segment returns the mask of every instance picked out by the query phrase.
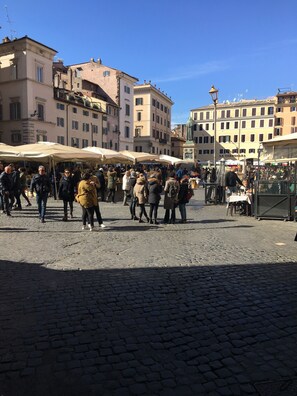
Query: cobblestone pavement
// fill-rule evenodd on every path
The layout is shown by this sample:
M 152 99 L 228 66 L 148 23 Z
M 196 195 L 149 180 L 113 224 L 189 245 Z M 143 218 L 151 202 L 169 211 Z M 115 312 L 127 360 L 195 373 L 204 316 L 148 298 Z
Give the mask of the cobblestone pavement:
M 13 214 L 12 218 L 0 214 L 0 271 L 1 275 L 0 304 L 0 395 L 7 396 L 146 395 L 193 396 L 214 395 L 294 395 L 285 384 L 297 379 L 297 243 L 293 241 L 297 228 L 296 223 L 273 220 L 257 221 L 253 218 L 235 215 L 226 217 L 226 206 L 203 206 L 203 190 L 197 190 L 188 208 L 188 224 L 162 225 L 143 224 L 130 220 L 129 209 L 120 204 L 100 203 L 107 228 L 92 232 L 81 230 L 80 207 L 75 207 L 75 218 L 62 223 L 62 202 L 49 200 L 48 217 L 46 224 L 39 223 L 36 214 L 36 204 Z M 164 215 L 164 209 L 159 209 L 160 218 Z

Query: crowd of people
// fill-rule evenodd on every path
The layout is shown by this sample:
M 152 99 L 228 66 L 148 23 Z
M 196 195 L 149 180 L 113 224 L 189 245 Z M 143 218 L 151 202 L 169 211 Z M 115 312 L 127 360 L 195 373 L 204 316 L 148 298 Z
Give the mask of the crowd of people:
M 73 206 L 75 201 L 81 206 L 82 214 L 82 229 L 94 230 L 95 215 L 100 228 L 105 228 L 100 209 L 99 202 L 107 202 L 116 203 L 116 192 L 120 183 L 122 184 L 123 198 L 122 204 L 129 207 L 128 214 L 131 220 L 159 225 L 159 209 L 161 196 L 164 192 L 164 202 L 163 206 L 165 210 L 163 220 L 164 224 L 176 224 L 176 210 L 179 209 L 181 223 L 187 223 L 186 205 L 194 194 L 189 181 L 190 173 L 185 169 L 180 168 L 176 170 L 172 167 L 153 167 L 148 169 L 144 166 L 131 167 L 124 169 L 111 166 L 107 169 L 99 168 L 95 170 L 89 169 L 81 170 L 79 167 L 60 169 L 47 173 L 45 166 L 41 165 L 37 168 L 37 173 L 33 175 L 24 168 L 9 164 L 5 166 L 0 162 L 0 211 L 10 217 L 13 210 L 22 210 L 21 196 L 25 201 L 27 207 L 32 205 L 30 198 L 36 197 L 39 220 L 42 224 L 46 222 L 46 213 L 48 197 L 52 196 L 63 201 L 63 214 L 62 221 L 68 221 L 69 218 L 73 218 Z

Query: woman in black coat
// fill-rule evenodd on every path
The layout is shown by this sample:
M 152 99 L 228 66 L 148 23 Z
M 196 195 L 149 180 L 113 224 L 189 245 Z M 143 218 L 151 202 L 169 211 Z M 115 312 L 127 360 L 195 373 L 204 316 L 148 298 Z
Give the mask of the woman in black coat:
M 191 188 L 189 184 L 189 180 L 187 176 L 184 176 L 181 180 L 180 184 L 180 188 L 178 196 L 178 201 L 179 209 L 181 217 L 181 221 L 182 223 L 186 223 L 187 219 L 186 212 L 186 205 L 193 194 L 193 190 Z
M 162 187 L 159 182 L 157 175 L 153 174 L 149 179 L 148 177 L 148 202 L 150 205 L 149 218 L 150 224 L 159 224 L 157 220 L 157 217 L 159 204 L 161 197 Z M 153 215 L 154 217 L 154 222 L 153 219 Z
M 59 199 L 63 200 L 64 206 L 64 214 L 63 221 L 67 221 L 68 217 L 67 214 L 68 204 L 69 202 L 70 213 L 70 217 L 73 218 L 73 204 L 75 193 L 74 194 L 75 184 L 74 180 L 72 177 L 69 170 L 65 169 L 62 177 L 60 181 L 59 190 Z

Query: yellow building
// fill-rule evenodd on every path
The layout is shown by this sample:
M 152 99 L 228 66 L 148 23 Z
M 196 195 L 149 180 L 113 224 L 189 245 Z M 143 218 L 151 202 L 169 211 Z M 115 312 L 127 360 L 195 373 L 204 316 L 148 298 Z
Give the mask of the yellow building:
M 148 83 L 144 82 L 144 84 L 134 86 L 134 150 L 156 154 L 162 154 L 171 155 L 171 108 L 174 103 L 166 94 L 158 89 L 149 82 Z
M 281 89 L 276 96 L 277 101 L 276 105 L 275 122 L 275 132 L 274 136 L 282 136 L 297 132 L 297 118 L 296 120 L 297 112 L 297 92 L 293 92 L 287 91 L 281 92 Z
M 214 154 L 214 146 L 216 147 L 216 160 L 223 158 L 226 160 L 243 161 L 249 159 L 256 159 L 259 146 L 262 141 L 274 138 L 274 128 L 275 98 L 269 98 L 264 100 L 242 100 L 238 102 L 228 102 L 217 104 L 216 140 L 216 144 L 214 145 L 214 106 L 212 105 L 197 108 L 190 111 L 190 117 L 194 120 L 193 131 L 193 135 L 194 141 L 197 145 L 198 154 L 197 157 L 201 162 L 213 162 Z

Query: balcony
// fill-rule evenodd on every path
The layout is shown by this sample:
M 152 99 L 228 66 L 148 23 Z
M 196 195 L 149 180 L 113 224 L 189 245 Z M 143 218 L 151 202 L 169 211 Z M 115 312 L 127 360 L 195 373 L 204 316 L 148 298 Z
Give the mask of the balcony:
M 159 138 L 159 143 L 162 144 L 167 144 L 167 139 L 161 138 Z

